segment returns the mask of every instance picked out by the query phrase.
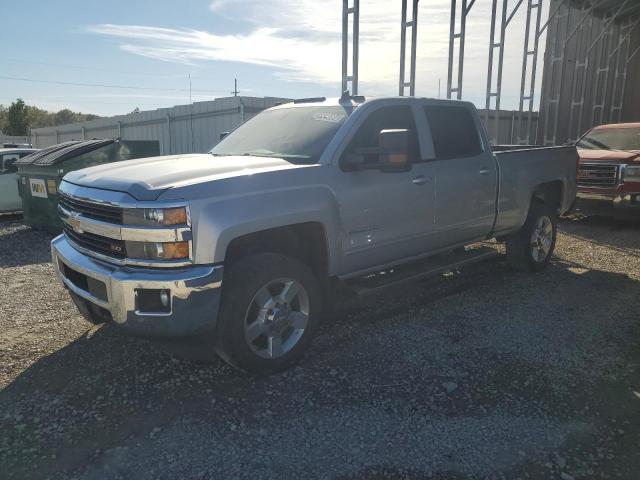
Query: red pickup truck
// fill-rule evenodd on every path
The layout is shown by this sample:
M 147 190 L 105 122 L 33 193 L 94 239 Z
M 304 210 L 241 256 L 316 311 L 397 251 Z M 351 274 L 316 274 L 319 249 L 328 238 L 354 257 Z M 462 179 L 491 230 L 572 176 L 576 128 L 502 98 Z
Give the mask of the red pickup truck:
M 579 156 L 578 181 L 578 196 L 581 205 L 611 208 L 616 213 L 633 213 L 640 212 L 640 123 L 628 123 L 597 126 L 588 131 L 577 143 Z

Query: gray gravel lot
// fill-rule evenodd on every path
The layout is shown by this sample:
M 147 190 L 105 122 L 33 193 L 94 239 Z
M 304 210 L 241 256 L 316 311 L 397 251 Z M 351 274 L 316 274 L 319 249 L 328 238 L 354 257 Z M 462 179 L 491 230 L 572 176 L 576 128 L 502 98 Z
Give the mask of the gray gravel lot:
M 494 479 L 531 478 L 638 478 L 640 470 L 640 366 L 638 309 L 640 296 L 640 225 L 590 217 L 562 221 L 556 256 L 547 272 L 531 275 L 512 273 L 502 257 L 375 297 L 343 305 L 327 320 L 304 363 L 290 371 L 267 379 L 251 379 L 220 363 L 204 365 L 172 357 L 150 342 L 124 337 L 109 326 L 88 328 L 55 278 L 49 259 L 50 236 L 24 227 L 15 220 L 0 221 L 0 478 L 199 478 L 297 478 L 375 479 L 382 478 Z

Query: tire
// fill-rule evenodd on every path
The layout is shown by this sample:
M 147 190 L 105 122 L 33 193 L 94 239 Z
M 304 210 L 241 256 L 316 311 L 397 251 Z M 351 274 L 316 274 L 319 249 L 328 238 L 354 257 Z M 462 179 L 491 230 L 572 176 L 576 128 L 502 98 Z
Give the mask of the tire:
M 310 268 L 300 261 L 280 254 L 264 253 L 250 256 L 232 265 L 225 274 L 221 303 L 216 330 L 216 352 L 226 362 L 237 368 L 254 375 L 267 375 L 288 369 L 299 361 L 311 343 L 318 326 L 322 307 L 322 293 L 318 282 Z
M 553 253 L 555 247 L 557 231 L 557 213 L 546 204 L 538 202 L 532 202 L 526 221 L 522 228 L 516 233 L 508 237 L 506 243 L 506 250 L 508 261 L 513 268 L 520 271 L 533 272 L 540 271 L 547 266 Z

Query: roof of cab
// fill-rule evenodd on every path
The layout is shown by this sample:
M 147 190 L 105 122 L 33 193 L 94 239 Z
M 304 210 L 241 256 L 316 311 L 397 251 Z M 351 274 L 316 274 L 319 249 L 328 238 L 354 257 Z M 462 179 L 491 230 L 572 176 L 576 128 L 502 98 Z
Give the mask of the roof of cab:
M 359 96 L 353 96 L 344 98 L 340 97 L 332 97 L 328 98 L 322 97 L 314 97 L 306 99 L 300 99 L 272 107 L 269 109 L 292 108 L 301 108 L 313 106 L 349 106 L 355 108 L 361 105 L 370 103 L 383 101 L 391 99 L 407 102 L 418 100 L 427 100 L 439 104 L 444 104 L 471 105 L 471 102 L 465 101 L 446 99 L 439 99 L 424 97 L 398 96 L 371 97 Z

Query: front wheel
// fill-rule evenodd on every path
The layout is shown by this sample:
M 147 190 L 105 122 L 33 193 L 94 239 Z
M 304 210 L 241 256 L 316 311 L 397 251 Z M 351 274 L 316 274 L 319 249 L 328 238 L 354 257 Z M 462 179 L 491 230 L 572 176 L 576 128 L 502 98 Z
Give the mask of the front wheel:
M 217 328 L 216 350 L 219 356 L 232 365 L 247 372 L 260 375 L 274 373 L 290 367 L 299 360 L 310 345 L 319 321 L 322 299 L 321 290 L 313 273 L 303 262 L 279 254 L 265 253 L 250 256 L 231 266 L 225 277 L 222 300 Z
M 555 248 L 557 229 L 556 212 L 545 204 L 536 202 L 531 205 L 529 213 L 523 227 L 516 233 L 507 238 L 506 247 L 507 255 L 510 265 L 518 270 L 534 272 L 544 269 L 548 264 Z

